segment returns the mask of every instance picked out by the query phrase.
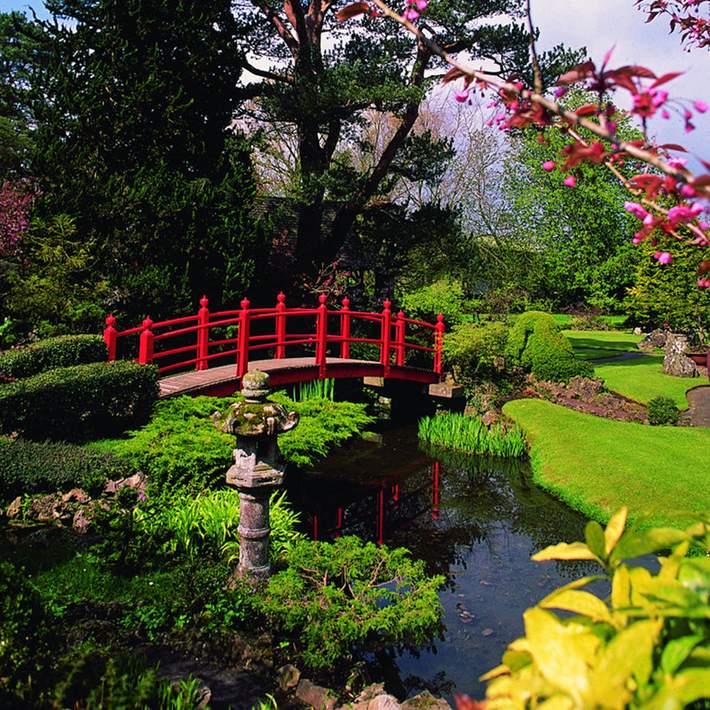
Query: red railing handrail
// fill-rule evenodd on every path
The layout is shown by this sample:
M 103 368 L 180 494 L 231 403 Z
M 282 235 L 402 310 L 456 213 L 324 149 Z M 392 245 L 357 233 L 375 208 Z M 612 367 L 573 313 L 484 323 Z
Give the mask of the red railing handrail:
M 252 308 L 246 297 L 240 304 L 241 308 L 210 312 L 208 297 L 202 296 L 198 313 L 156 322 L 146 317 L 141 325 L 118 331 L 114 315 L 107 315 L 104 336 L 110 361 L 118 358 L 118 342 L 139 335 L 138 362 L 143 364 L 160 363 L 159 371 L 163 373 L 193 366 L 198 370 L 207 369 L 213 361 L 229 356 L 236 364 L 236 376 L 241 377 L 248 369 L 250 351 L 273 349 L 276 360 L 285 358 L 287 348 L 295 346 L 315 346 L 314 364 L 318 365 L 320 377 L 326 377 L 329 346 L 339 346 L 339 358 L 350 359 L 350 347 L 353 343 L 379 346 L 379 356 L 375 361 L 382 365 L 385 376 L 390 374 L 392 366 L 405 366 L 407 352 L 434 353 L 432 372 L 441 375 L 444 324 L 442 315 L 433 323 L 407 317 L 402 311 L 394 312 L 390 300 L 385 300 L 382 312 L 351 311 L 348 298 L 344 298 L 340 309 L 328 308 L 326 295 L 320 295 L 318 307 L 287 307 L 284 294 L 279 292 L 275 308 Z M 376 338 L 350 334 L 353 321 L 379 324 L 379 333 Z M 288 318 L 313 318 L 315 328 L 312 332 L 288 332 Z M 427 338 L 434 338 L 431 346 L 407 338 L 409 329 L 424 329 Z M 210 341 L 210 329 L 234 327 L 234 336 Z M 251 334 L 251 324 L 274 320 L 273 332 Z M 172 338 L 183 339 L 174 347 L 155 352 L 156 344 L 164 344 Z M 336 318 L 340 321 L 337 330 L 329 332 L 329 321 Z M 189 352 L 190 358 L 162 363 Z M 184 339 L 194 334 L 195 341 L 185 344 Z M 226 345 L 228 350 L 213 350 Z

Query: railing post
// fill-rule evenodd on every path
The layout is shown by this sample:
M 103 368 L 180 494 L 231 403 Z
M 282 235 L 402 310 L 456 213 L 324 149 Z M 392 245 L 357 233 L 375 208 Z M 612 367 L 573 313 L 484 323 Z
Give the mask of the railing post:
M 250 302 L 246 297 L 240 302 L 241 310 L 239 316 L 238 347 L 237 376 L 241 378 L 248 371 L 249 351 L 249 310 Z
M 383 303 L 381 337 L 381 356 L 380 361 L 384 368 L 384 377 L 389 376 L 390 366 L 391 332 L 391 301 L 387 299 Z
M 198 328 L 197 333 L 197 357 L 196 370 L 204 370 L 208 368 L 208 337 L 209 311 L 208 306 L 209 302 L 207 297 L 204 294 L 200 301 L 200 308 L 198 312 L 197 323 Z
M 140 335 L 139 346 L 139 356 L 138 360 L 140 364 L 146 365 L 151 363 L 153 359 L 154 349 L 154 335 L 151 329 L 153 322 L 150 317 L 146 317 L 142 324 L 142 331 Z
M 317 309 L 316 326 L 316 363 L 319 367 L 319 378 L 324 379 L 326 372 L 327 344 L 327 307 L 326 305 L 327 297 L 324 293 L 319 296 L 319 305 Z
M 342 299 L 340 331 L 341 336 L 340 357 L 346 359 L 350 359 L 350 342 L 349 342 L 351 330 L 351 319 L 349 306 L 350 304 L 349 298 L 347 296 Z
M 116 359 L 117 343 L 117 331 L 115 327 L 116 323 L 116 319 L 111 313 L 105 318 L 106 327 L 103 332 L 103 336 L 107 349 L 107 357 L 108 361 L 113 361 Z
M 404 366 L 405 362 L 406 323 L 404 319 L 405 315 L 403 311 L 400 310 L 397 315 L 395 327 L 396 343 L 396 366 Z
M 434 343 L 434 372 L 438 374 L 442 374 L 442 360 L 443 336 L 445 331 L 444 318 L 443 314 L 437 314 L 437 322 L 435 326 Z
M 285 358 L 286 354 L 286 348 L 285 344 L 286 336 L 286 315 L 285 294 L 281 291 L 277 296 L 276 313 L 275 319 L 276 325 L 276 338 L 277 344 L 275 348 L 275 359 Z

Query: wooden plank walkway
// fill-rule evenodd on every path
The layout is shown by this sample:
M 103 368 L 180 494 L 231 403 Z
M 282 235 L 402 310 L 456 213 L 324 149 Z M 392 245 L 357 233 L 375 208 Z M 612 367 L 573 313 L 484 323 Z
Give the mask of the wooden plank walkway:
M 239 383 L 236 374 L 236 363 L 199 371 L 190 371 L 164 377 L 159 382 L 161 398 L 173 396 L 207 394 L 218 396 L 225 396 L 237 391 Z M 255 360 L 249 362 L 249 370 L 261 370 L 270 374 L 272 386 L 277 386 L 319 379 L 320 370 L 313 357 Z M 384 377 L 384 366 L 380 363 L 363 360 L 327 357 L 325 377 L 344 378 L 375 377 Z M 388 374 L 388 379 L 398 379 L 430 384 L 439 382 L 439 375 L 427 370 L 392 365 Z

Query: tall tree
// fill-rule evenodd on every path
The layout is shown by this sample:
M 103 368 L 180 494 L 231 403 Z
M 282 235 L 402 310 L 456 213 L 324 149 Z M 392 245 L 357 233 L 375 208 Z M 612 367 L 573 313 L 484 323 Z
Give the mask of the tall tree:
M 135 314 L 149 310 L 153 317 L 191 305 L 203 291 L 216 301 L 232 300 L 246 289 L 253 275 L 257 233 L 250 212 L 254 186 L 248 143 L 229 129 L 241 96 L 237 85 L 242 71 L 239 31 L 228 0 L 51 0 L 46 4 L 56 20 L 41 23 L 54 48 L 35 86 L 36 149 L 33 170 L 42 186 L 42 208 L 45 216 L 65 212 L 75 217 L 78 236 L 96 245 L 99 266 L 109 278 L 116 302 Z
M 242 45 L 249 59 L 248 70 L 258 79 L 247 87 L 255 98 L 255 116 L 265 123 L 294 131 L 298 177 L 296 197 L 300 206 L 296 257 L 304 267 L 332 260 L 343 246 L 357 218 L 382 189 L 402 153 L 413 143 L 412 131 L 432 78 L 443 66 L 426 45 L 406 36 L 388 19 L 373 16 L 342 27 L 336 19 L 336 12 L 346 4 L 346 0 L 286 0 L 281 7 L 271 0 L 236 0 L 235 6 L 244 39 Z M 528 51 L 529 35 L 518 19 L 524 3 L 520 0 L 450 0 L 428 3 L 426 27 L 448 51 L 463 51 L 491 66 L 491 71 L 509 76 L 529 72 Z M 323 213 L 326 200 L 330 197 L 330 177 L 339 167 L 336 160 L 341 144 L 357 140 L 370 109 L 392 113 L 398 125 L 384 144 L 378 145 L 370 165 L 362 172 L 349 174 L 347 183 L 340 182 L 339 207 L 331 226 L 324 227 Z M 565 65 L 570 57 L 559 50 L 546 57 L 548 65 Z M 438 145 L 431 143 L 428 158 L 435 161 Z M 420 143 L 417 150 L 421 156 L 424 145 Z

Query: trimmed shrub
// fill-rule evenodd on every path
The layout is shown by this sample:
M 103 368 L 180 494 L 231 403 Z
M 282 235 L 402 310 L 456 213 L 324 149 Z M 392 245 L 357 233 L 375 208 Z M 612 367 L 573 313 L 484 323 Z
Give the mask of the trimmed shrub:
M 649 401 L 648 406 L 648 420 L 651 425 L 675 425 L 679 422 L 680 412 L 673 399 L 662 396 L 658 396 Z
M 100 335 L 67 335 L 42 340 L 21 348 L 0 353 L 0 375 L 7 378 L 18 379 L 32 376 L 52 369 L 105 361 L 107 356 L 106 346 Z
M 444 357 L 446 365 L 452 369 L 455 380 L 463 385 L 467 381 L 493 375 L 498 371 L 504 368 L 504 358 L 509 329 L 505 324 L 498 322 L 492 322 L 483 325 L 467 324 L 456 325 L 444 339 Z
M 531 373 L 536 379 L 557 382 L 567 382 L 574 376 L 591 377 L 594 371 L 591 364 L 576 357 L 569 341 L 561 332 L 553 316 L 547 313 L 531 311 L 521 315 L 511 330 L 506 351 L 512 361 Z
M 419 288 L 403 295 L 401 299 L 401 307 L 408 317 L 435 323 L 438 314 L 443 313 L 445 324 L 449 327 L 471 318 L 466 311 L 466 303 L 462 287 L 459 281 L 443 278 L 427 286 Z
M 105 453 L 66 443 L 34 442 L 19 439 L 15 441 L 0 441 L 0 498 L 9 500 L 19 495 L 31 493 L 41 493 L 68 490 L 74 487 L 80 487 L 93 492 L 101 489 L 107 479 L 119 479 L 131 475 L 132 467 L 109 453 Z
M 8 384 L 0 386 L 0 433 L 16 432 L 27 438 L 43 440 L 80 440 L 102 435 L 117 434 L 144 423 L 148 418 L 158 394 L 157 378 L 158 372 L 156 368 L 123 361 L 88 364 L 56 369 Z

